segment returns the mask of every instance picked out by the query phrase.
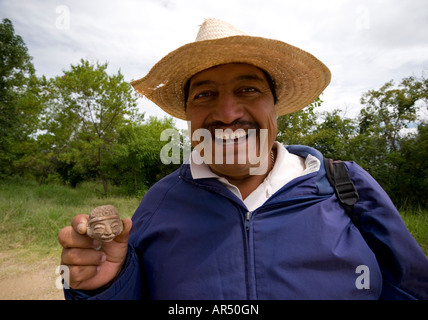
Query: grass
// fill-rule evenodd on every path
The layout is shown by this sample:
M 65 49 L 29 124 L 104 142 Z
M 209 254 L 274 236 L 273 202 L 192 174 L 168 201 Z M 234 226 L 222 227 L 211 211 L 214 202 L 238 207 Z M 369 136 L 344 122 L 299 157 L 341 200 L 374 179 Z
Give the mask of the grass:
M 113 196 L 103 197 L 97 190 L 97 185 L 93 183 L 86 183 L 75 189 L 60 185 L 53 184 L 39 185 L 33 181 L 1 181 L 0 186 L 0 246 L 1 250 L 14 249 L 27 249 L 33 253 L 38 252 L 43 255 L 60 252 L 60 247 L 57 241 L 58 232 L 65 226 L 69 225 L 73 216 L 83 213 L 88 214 L 95 207 L 106 204 L 111 204 L 115 206 L 122 217 L 131 217 L 141 200 L 134 197 Z
M 400 210 L 400 213 L 409 231 L 421 247 L 427 256 L 428 258 L 428 210 L 420 208 L 409 211 L 410 210 Z
M 12 181 L 0 181 L 0 250 L 17 249 L 25 249 L 33 255 L 37 253 L 42 255 L 59 254 L 60 247 L 57 241 L 57 235 L 64 226 L 69 225 L 73 215 L 84 213 L 88 213 L 96 206 L 107 204 L 112 204 L 117 208 L 122 217 L 131 217 L 140 202 L 140 198 L 132 197 L 125 197 L 118 194 L 106 197 L 100 195 L 98 186 L 94 183 L 85 183 L 77 188 L 73 189 L 65 186 L 52 184 L 40 185 L 33 181 L 16 180 Z M 424 209 L 409 211 L 401 211 L 403 219 L 408 229 L 424 251 L 428 256 L 428 210 Z M 113 195 L 116 190 L 112 189 Z

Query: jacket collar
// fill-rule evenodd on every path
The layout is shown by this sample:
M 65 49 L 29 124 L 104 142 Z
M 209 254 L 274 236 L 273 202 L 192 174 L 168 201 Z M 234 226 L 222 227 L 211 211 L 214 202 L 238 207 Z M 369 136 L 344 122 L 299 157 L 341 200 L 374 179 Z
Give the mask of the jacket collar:
M 323 196 L 335 193 L 326 176 L 326 172 L 324 167 L 323 156 L 321 152 L 311 147 L 299 145 L 293 145 L 291 146 L 285 146 L 289 152 L 305 158 L 309 155 L 316 157 L 320 161 L 321 165 L 319 171 L 316 173 L 315 182 L 318 195 Z M 181 166 L 179 174 L 180 178 L 185 181 L 220 194 L 229 199 L 240 204 L 241 206 L 245 207 L 242 201 L 237 197 L 220 182 L 216 179 L 210 178 L 194 180 L 191 173 L 190 165 L 188 163 Z M 287 187 L 293 188 L 293 184 L 288 184 L 281 189 L 282 190 Z M 302 179 L 300 177 L 294 180 Z
M 334 189 L 329 182 L 326 176 L 326 171 L 324 165 L 323 156 L 321 152 L 313 148 L 307 146 L 297 145 L 292 145 L 290 146 L 286 146 L 287 150 L 291 153 L 293 153 L 302 157 L 305 158 L 310 154 L 315 157 L 320 161 L 321 165 L 316 177 L 316 184 L 318 191 L 319 195 L 326 195 L 334 193 Z

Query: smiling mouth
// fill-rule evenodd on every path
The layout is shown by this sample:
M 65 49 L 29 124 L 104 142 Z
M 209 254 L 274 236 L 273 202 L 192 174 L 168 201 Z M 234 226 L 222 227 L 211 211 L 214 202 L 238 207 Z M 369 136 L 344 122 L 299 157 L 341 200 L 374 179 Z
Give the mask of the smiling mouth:
M 224 144 L 228 145 L 229 144 L 233 144 L 247 140 L 249 134 L 246 130 L 242 129 L 238 129 L 234 131 L 231 129 L 216 129 L 215 132 L 214 136 L 216 143 Z
M 108 235 L 104 235 L 101 237 L 102 241 L 107 242 L 108 242 L 114 239 L 115 237 L 115 235 L 114 234 L 110 234 Z

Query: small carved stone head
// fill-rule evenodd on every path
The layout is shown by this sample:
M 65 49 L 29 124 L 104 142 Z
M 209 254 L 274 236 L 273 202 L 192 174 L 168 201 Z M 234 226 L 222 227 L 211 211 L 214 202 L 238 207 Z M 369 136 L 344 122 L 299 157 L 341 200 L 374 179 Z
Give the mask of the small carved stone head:
M 108 242 L 112 241 L 115 237 L 121 233 L 123 229 L 123 225 L 120 219 L 119 214 L 117 210 L 114 206 L 110 205 L 106 205 L 104 206 L 97 207 L 90 213 L 89 217 L 87 229 L 87 235 L 94 239 L 104 242 Z

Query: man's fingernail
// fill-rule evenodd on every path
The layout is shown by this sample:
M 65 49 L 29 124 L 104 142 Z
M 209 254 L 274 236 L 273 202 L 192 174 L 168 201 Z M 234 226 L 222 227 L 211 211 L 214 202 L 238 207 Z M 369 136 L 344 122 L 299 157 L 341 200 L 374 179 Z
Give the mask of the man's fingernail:
M 101 258 L 101 263 L 104 263 L 106 260 L 106 255 L 103 254 Z
M 86 226 L 85 223 L 81 222 L 83 223 L 80 223 L 78 224 L 77 229 L 80 234 L 84 234 L 86 230 Z

